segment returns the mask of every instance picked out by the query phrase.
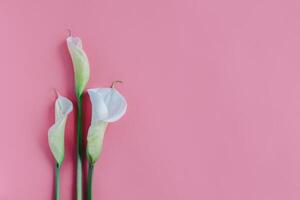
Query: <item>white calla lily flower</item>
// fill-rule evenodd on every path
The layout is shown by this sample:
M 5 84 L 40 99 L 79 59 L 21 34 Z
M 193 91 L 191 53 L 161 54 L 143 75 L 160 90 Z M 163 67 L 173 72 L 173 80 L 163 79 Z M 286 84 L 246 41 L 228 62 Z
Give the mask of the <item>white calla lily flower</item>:
M 64 159 L 64 139 L 65 127 L 68 114 L 73 110 L 73 106 L 71 101 L 65 97 L 61 96 L 60 97 L 59 93 L 55 103 L 55 121 L 54 125 L 52 125 L 48 131 L 48 140 L 51 151 L 56 161 L 59 165 L 61 165 Z
M 73 64 L 74 68 L 75 80 L 75 87 L 77 98 L 81 97 L 89 79 L 90 75 L 90 70 L 88 58 L 85 52 L 84 52 L 81 39 L 78 37 L 69 36 L 67 39 L 67 43 L 69 51 Z
M 92 117 L 91 124 L 88 131 L 87 142 L 87 155 L 89 160 L 91 164 L 94 164 L 98 159 L 102 150 L 104 134 L 108 123 L 117 121 L 125 114 L 127 107 L 127 103 L 124 97 L 114 88 L 97 88 L 95 89 L 89 89 L 88 92 L 91 101 L 92 107 Z
M 125 99 L 116 89 L 112 88 L 99 88 L 95 89 L 89 89 L 88 91 L 91 101 L 93 107 L 92 112 L 92 123 L 94 123 L 98 121 L 110 122 L 114 122 L 118 120 L 125 114 L 127 106 L 126 100 Z

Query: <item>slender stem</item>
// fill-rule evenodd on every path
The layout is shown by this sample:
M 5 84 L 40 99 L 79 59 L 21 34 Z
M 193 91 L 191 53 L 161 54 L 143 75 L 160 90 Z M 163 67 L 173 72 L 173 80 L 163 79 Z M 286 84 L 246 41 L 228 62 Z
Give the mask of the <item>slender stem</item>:
M 76 183 L 77 191 L 77 200 L 82 200 L 82 96 L 78 97 L 78 107 L 77 126 L 77 185 Z
M 59 200 L 60 198 L 60 167 L 58 163 L 56 163 L 55 166 L 55 200 Z
M 87 200 L 92 200 L 92 182 L 94 169 L 94 165 L 89 163 L 88 175 L 88 179 L 87 192 Z

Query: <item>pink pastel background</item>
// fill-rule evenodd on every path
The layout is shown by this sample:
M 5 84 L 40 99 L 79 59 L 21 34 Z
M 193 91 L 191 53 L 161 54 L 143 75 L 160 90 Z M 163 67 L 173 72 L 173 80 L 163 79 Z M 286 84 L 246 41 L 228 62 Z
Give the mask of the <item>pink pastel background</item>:
M 92 73 L 88 87 L 109 86 L 113 80 L 119 79 L 125 82 L 118 88 L 128 100 L 128 111 L 124 118 L 109 127 L 105 140 L 104 151 L 96 167 L 94 181 L 94 200 L 300 200 L 300 2 L 296 0 L 152 0 L 51 0 L 46 1 L 36 0 L 1 0 L 0 5 L 1 44 L 0 53 L 1 129 L 0 152 L 0 200 L 53 200 L 53 161 L 47 144 L 47 130 L 54 121 L 54 87 L 75 102 L 73 91 L 73 71 L 66 46 L 67 28 L 72 28 L 73 34 L 81 37 L 90 60 Z M 61 187 L 62 200 L 74 200 L 75 162 L 74 111 L 68 121 L 66 136 L 66 158 L 62 168 Z M 90 101 L 85 96 L 85 106 L 86 112 L 85 131 L 89 123 Z

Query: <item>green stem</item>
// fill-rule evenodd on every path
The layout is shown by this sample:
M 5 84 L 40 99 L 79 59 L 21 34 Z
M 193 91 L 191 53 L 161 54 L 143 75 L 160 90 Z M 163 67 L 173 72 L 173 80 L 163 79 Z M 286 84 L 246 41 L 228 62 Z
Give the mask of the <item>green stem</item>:
M 89 163 L 88 175 L 88 179 L 87 192 L 87 200 L 92 200 L 92 182 L 94 169 L 94 165 Z
M 77 200 L 82 200 L 82 96 L 79 96 L 78 99 L 78 107 L 77 126 L 77 182 L 76 186 L 77 190 Z
M 56 163 L 55 166 L 55 200 L 59 200 L 60 198 L 60 167 L 58 163 Z

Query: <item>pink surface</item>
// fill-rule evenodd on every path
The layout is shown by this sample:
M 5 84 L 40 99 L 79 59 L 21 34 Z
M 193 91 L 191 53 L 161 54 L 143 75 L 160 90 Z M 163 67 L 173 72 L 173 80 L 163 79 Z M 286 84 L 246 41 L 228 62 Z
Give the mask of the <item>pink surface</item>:
M 92 75 L 88 87 L 107 86 L 114 80 L 119 79 L 126 82 L 118 88 L 127 99 L 129 106 L 126 116 L 109 127 L 102 156 L 96 167 L 94 181 L 94 200 L 293 200 L 300 199 L 300 8 L 300 2 L 295 0 L 254 0 L 250 1 L 230 0 L 153 0 L 149 1 L 131 0 L 85 0 L 20 1 L 0 1 L 1 46 L 0 51 L 1 66 L 0 81 L 1 88 L 0 193 L 0 200 L 51 200 L 53 191 L 53 162 L 47 142 L 47 130 L 54 121 L 54 87 L 75 101 L 73 93 L 73 72 L 66 46 L 67 28 L 71 28 L 74 34 L 82 37 L 86 51 L 90 59 Z M 74 200 L 75 163 L 74 144 L 74 111 L 68 121 L 66 137 L 66 158 L 62 168 L 61 187 L 62 200 Z M 89 110 L 88 97 L 84 106 Z M 86 119 L 85 131 L 89 123 Z

